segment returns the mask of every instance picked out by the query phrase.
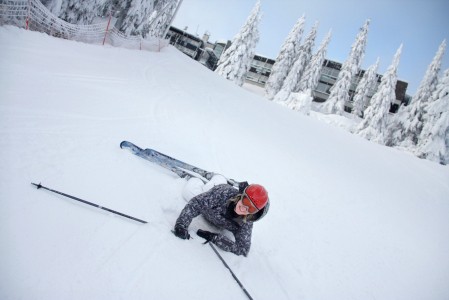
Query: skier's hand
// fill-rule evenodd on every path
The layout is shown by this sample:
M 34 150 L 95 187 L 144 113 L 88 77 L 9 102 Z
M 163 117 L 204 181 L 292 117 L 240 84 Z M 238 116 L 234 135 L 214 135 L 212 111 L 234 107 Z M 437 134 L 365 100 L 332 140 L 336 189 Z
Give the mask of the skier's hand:
M 189 236 L 188 230 L 178 225 L 175 225 L 175 227 L 174 234 L 178 237 L 182 239 L 190 239 L 190 234 Z
M 206 243 L 209 242 L 214 242 L 218 234 L 207 231 L 206 231 L 199 229 L 198 228 L 197 235 L 199 236 L 205 239 L 206 239 Z

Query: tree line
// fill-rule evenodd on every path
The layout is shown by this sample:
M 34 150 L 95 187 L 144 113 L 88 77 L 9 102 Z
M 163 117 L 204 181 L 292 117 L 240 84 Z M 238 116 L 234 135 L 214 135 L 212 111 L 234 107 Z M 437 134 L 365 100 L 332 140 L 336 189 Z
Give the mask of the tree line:
M 355 90 L 352 100 L 353 106 L 351 114 L 358 121 L 352 132 L 380 144 L 409 151 L 419 157 L 449 165 L 449 69 L 440 76 L 441 63 L 446 47 L 446 41 L 443 40 L 425 74 L 416 93 L 412 98 L 409 105 L 401 105 L 396 114 L 390 114 L 390 106 L 396 98 L 397 71 L 403 46 L 399 46 L 387 71 L 382 75 L 380 84 L 370 99 L 370 94 L 376 87 L 378 79 L 377 73 L 379 59 L 365 71 Z M 313 97 L 312 91 L 317 87 L 326 54 L 326 50 L 332 35 L 330 30 L 314 54 L 312 52 L 319 23 L 314 25 L 301 44 L 306 19 L 303 14 L 296 22 L 282 45 L 265 86 L 265 96 L 270 100 L 302 113 L 309 114 Z M 258 26 L 261 19 L 260 1 L 258 1 L 238 34 L 234 38 L 231 45 L 220 58 L 215 72 L 241 86 L 250 67 L 259 38 Z M 335 83 L 331 88 L 328 99 L 322 104 L 317 106 L 319 111 L 326 114 L 334 114 L 350 117 L 345 111 L 345 103 L 350 101 L 350 88 L 354 78 L 360 72 L 366 46 L 370 22 L 369 18 L 362 26 L 353 43 L 348 57 L 342 66 Z
M 42 4 L 46 6 L 53 14 L 71 24 L 86 25 L 94 23 L 96 18 L 101 17 L 103 18 L 111 16 L 116 17 L 115 28 L 126 36 L 135 36 L 163 38 L 166 30 L 170 23 L 176 9 L 180 3 L 179 0 L 127 0 L 123 1 L 115 0 L 93 0 L 89 1 L 69 0 L 41 0 Z

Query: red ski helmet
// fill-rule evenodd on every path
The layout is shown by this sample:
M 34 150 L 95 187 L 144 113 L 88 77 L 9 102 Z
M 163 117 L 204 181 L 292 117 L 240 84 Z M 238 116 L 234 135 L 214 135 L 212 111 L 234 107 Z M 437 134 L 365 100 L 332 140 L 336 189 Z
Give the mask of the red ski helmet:
M 249 197 L 252 202 L 256 207 L 256 208 L 260 210 L 264 208 L 267 204 L 269 200 L 268 196 L 268 192 L 266 190 L 262 185 L 256 184 L 252 184 L 245 188 L 244 193 L 245 194 Z

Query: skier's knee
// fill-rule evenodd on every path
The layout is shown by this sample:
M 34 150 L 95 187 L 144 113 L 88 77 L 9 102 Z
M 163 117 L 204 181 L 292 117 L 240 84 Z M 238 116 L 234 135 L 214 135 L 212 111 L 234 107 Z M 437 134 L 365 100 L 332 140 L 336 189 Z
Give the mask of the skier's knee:
M 217 174 L 213 176 L 209 182 L 204 185 L 203 190 L 206 191 L 210 190 L 212 188 L 217 185 L 224 184 L 228 183 L 227 182 L 227 179 L 223 175 Z
M 203 188 L 204 184 L 202 180 L 198 178 L 192 177 L 194 178 L 189 179 L 183 189 L 182 195 L 185 200 L 189 201 L 194 197 L 202 193 L 203 193 Z

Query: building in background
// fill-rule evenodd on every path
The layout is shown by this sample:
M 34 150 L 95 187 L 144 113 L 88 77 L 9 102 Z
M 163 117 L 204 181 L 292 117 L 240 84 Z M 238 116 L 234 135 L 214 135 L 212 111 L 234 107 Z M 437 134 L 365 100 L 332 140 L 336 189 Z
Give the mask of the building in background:
M 218 41 L 212 44 L 209 40 L 210 35 L 207 31 L 202 38 L 187 32 L 187 28 L 181 30 L 175 27 L 171 26 L 167 34 L 167 38 L 170 39 L 170 43 L 184 53 L 212 70 L 216 69 L 219 58 L 232 43 L 229 41 Z M 334 85 L 342 66 L 341 63 L 325 59 L 318 84 L 313 92 L 314 102 L 324 102 L 328 99 L 330 92 L 330 88 Z M 245 82 L 264 88 L 266 82 L 271 73 L 275 60 L 261 55 L 254 55 L 250 68 L 246 75 Z M 405 93 L 409 83 L 398 80 L 396 86 L 396 100 L 391 105 L 390 112 L 395 113 L 402 104 L 408 105 L 411 97 Z M 352 109 L 352 102 L 357 85 L 364 75 L 365 70 L 360 70 L 353 79 L 350 90 L 350 100 L 345 105 L 345 110 L 350 113 Z M 377 73 L 377 85 L 369 94 L 370 99 L 374 95 L 380 83 L 382 76 Z
M 271 73 L 271 70 L 275 62 L 275 60 L 256 54 L 253 58 L 251 63 L 250 68 L 246 75 L 246 82 L 262 87 L 264 87 L 267 80 Z
M 314 101 L 317 102 L 325 102 L 328 98 L 330 93 L 330 89 L 335 83 L 342 66 L 341 63 L 329 60 L 324 60 L 319 81 L 313 93 Z M 396 113 L 401 104 L 407 105 L 410 100 L 410 97 L 406 95 L 406 90 L 408 86 L 408 83 L 400 80 L 398 80 L 396 84 L 396 100 L 391 105 L 390 112 Z M 349 93 L 350 94 L 350 98 L 349 102 L 345 103 L 345 111 L 351 112 L 353 105 L 352 101 L 358 84 L 362 78 L 366 70 L 360 70 L 352 80 Z M 375 88 L 372 89 L 368 95 L 370 99 L 376 91 L 381 81 L 382 75 L 376 74 L 377 82 Z M 369 106 L 369 103 L 365 104 Z
M 227 40 L 228 41 L 222 40 L 221 41 L 217 41 L 214 45 L 213 50 L 214 48 L 214 52 L 219 59 L 221 56 L 227 48 L 231 45 L 231 41 Z
M 230 46 L 231 42 L 229 41 L 223 41 L 212 43 L 209 40 L 210 35 L 207 31 L 201 38 L 196 35 L 188 33 L 186 28 L 182 30 L 175 27 L 171 26 L 165 38 L 169 39 L 171 44 L 185 54 L 212 70 L 216 69 L 219 58 L 224 51 Z
M 202 52 L 203 44 L 203 40 L 196 36 L 187 32 L 187 27 L 184 31 L 175 27 L 171 26 L 165 38 L 170 40 L 170 44 L 174 46 L 182 52 L 187 55 L 193 59 L 198 60 Z

